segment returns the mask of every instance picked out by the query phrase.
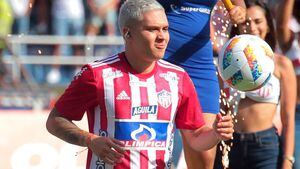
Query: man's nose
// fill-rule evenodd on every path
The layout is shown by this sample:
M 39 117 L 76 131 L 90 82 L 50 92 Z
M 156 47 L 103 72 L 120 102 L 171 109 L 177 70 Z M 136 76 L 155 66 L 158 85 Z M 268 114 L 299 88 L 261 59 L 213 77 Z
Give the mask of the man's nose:
M 163 30 L 159 30 L 157 35 L 159 39 L 166 39 L 167 33 L 167 31 Z

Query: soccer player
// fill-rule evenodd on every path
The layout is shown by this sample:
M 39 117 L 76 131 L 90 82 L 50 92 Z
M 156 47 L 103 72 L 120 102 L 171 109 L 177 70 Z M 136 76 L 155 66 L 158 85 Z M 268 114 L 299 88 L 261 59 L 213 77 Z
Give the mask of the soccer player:
M 130 168 L 134 169 L 147 168 L 171 168 L 172 157 L 174 124 L 180 129 L 182 136 L 194 150 L 206 150 L 214 146 L 221 140 L 226 140 L 232 137 L 233 125 L 231 117 L 218 115 L 213 127 L 205 125 L 200 105 L 197 100 L 196 92 L 191 80 L 185 71 L 179 67 L 162 60 L 169 40 L 168 23 L 163 7 L 154 0 L 128 0 L 121 6 L 119 17 L 120 29 L 125 41 L 125 52 L 85 65 L 77 75 L 55 105 L 48 118 L 46 126 L 49 132 L 67 142 L 81 146 L 85 146 L 89 148 L 86 168 Z M 84 131 L 71 122 L 82 119 L 84 113 L 87 113 L 89 128 L 89 132 Z

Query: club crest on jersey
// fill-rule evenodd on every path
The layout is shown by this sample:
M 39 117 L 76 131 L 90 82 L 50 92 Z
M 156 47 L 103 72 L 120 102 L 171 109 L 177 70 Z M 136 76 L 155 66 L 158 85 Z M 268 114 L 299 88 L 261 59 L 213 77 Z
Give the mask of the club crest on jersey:
M 172 101 L 171 100 L 171 93 L 165 90 L 163 90 L 157 93 L 158 101 L 158 102 L 162 107 L 167 108 L 170 106 Z
M 167 128 L 168 124 L 167 122 L 163 123 L 162 122 L 158 123 L 152 122 L 125 122 L 121 121 L 123 122 L 116 122 L 115 125 L 115 130 L 116 128 L 115 135 L 116 139 L 117 139 L 123 142 L 125 146 L 125 148 L 152 148 L 165 148 L 166 146 L 166 142 L 168 134 L 167 133 Z
M 132 111 L 131 112 L 132 116 L 134 116 L 144 114 L 156 114 L 157 112 L 157 105 L 150 105 L 148 106 L 144 106 L 132 107 Z

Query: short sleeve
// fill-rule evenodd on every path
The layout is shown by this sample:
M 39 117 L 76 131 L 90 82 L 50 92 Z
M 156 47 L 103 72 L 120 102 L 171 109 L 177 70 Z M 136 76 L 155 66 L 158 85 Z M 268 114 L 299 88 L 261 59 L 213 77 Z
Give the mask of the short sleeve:
M 177 128 L 182 129 L 189 129 L 191 130 L 196 129 L 204 125 L 205 124 L 203 116 L 202 111 L 193 83 L 187 74 L 186 72 L 183 78 L 182 91 L 182 96 L 179 102 L 179 105 L 175 121 L 176 123 Z
M 73 80 L 58 100 L 55 105 L 55 107 L 62 116 L 65 117 L 70 120 L 81 120 L 86 110 L 87 110 L 91 107 L 95 106 L 98 102 L 97 91 L 97 82 L 96 82 L 92 68 L 88 65 L 82 67 L 81 71 L 75 76 Z

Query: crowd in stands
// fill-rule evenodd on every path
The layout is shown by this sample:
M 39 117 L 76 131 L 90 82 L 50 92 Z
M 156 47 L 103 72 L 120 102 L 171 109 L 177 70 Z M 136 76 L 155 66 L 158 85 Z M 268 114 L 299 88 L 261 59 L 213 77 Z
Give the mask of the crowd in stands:
M 117 25 L 117 14 L 119 6 L 119 0 L 50 0 L 25 0 L 21 1 L 15 0 L 0 0 L 0 24 L 1 22 L 0 34 L 0 107 L 6 109 L 16 108 L 29 109 L 34 108 L 35 100 L 39 100 L 43 108 L 49 108 L 49 102 L 57 93 L 49 95 L 50 89 L 41 86 L 63 86 L 69 83 L 78 69 L 78 66 L 58 65 L 34 65 L 26 64 L 21 66 L 22 78 L 21 82 L 16 82 L 12 77 L 12 73 L 9 64 L 3 64 L 4 57 L 12 57 L 12 54 L 20 57 L 32 55 L 53 55 L 53 57 L 62 56 L 84 56 L 84 49 L 83 45 L 50 45 L 28 44 L 21 44 L 19 49 L 16 53 L 12 53 L 11 44 L 4 40 L 6 36 L 14 35 L 21 38 L 25 35 L 51 35 L 64 36 L 68 35 L 73 36 L 88 36 L 107 35 L 112 36 L 119 35 Z M 98 52 L 107 55 L 114 53 L 118 48 L 109 50 L 104 46 L 98 46 L 94 53 Z M 38 85 L 38 89 L 30 87 L 29 83 L 33 82 Z
M 0 34 L 2 36 L 6 36 L 10 34 L 20 36 L 20 38 L 25 35 L 51 35 L 64 36 L 68 35 L 73 36 L 82 36 L 86 35 L 90 36 L 103 35 L 107 35 L 111 36 L 118 35 L 117 22 L 117 13 L 119 6 L 119 0 L 74 0 L 70 1 L 60 0 L 26 0 L 22 1 L 12 0 L 1 0 L 1 8 L 5 6 L 7 10 L 1 10 L 0 12 L 4 19 L 8 19 L 12 22 L 6 23 L 7 31 Z M 38 65 L 25 65 L 26 69 L 33 78 L 38 84 L 43 84 L 47 83 L 54 84 L 65 84 L 69 83 L 77 69 L 73 66 L 66 66 L 52 65 L 42 67 Z M 41 55 L 68 56 L 78 55 L 82 57 L 84 49 L 82 45 L 71 46 L 69 45 L 53 45 L 49 46 L 31 45 L 22 44 L 19 51 L 13 54 L 20 56 L 33 55 L 39 53 Z M 9 50 L 4 50 L 1 55 L 2 56 L 9 52 Z

